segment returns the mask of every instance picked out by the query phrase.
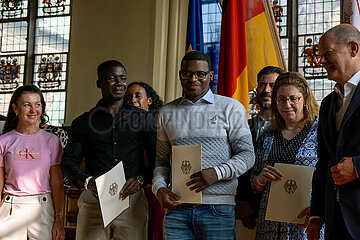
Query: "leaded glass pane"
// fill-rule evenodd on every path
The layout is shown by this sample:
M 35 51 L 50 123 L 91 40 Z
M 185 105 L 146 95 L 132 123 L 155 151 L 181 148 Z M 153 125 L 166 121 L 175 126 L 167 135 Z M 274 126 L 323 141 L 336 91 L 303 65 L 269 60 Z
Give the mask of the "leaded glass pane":
M 287 38 L 281 38 L 280 41 L 281 39 L 281 44 L 285 60 L 286 64 L 288 61 L 289 54 L 288 49 L 288 42 L 289 42 Z
M 50 16 L 69 15 L 70 13 L 70 0 L 38 0 L 38 9 L 37 14 L 39 17 L 46 16 Z
M 318 102 L 321 102 L 323 98 L 333 90 L 334 82 L 327 79 L 325 69 L 320 66 L 320 58 L 318 50 L 318 42 L 321 35 L 330 28 L 340 23 L 340 0 L 327 1 L 323 0 L 310 1 L 308 0 L 300 0 L 298 8 L 299 20 L 298 35 L 298 71 L 305 76 L 314 93 L 315 97 Z
M 0 19 L 15 19 L 24 18 L 28 16 L 28 1 L 26 0 L 1 0 L 0 3 Z
M 34 72 L 33 83 L 37 86 L 42 90 L 65 90 L 66 84 L 67 59 L 67 54 L 65 53 L 63 54 L 47 54 L 35 55 Z
M 1 49 L 1 55 L 6 54 L 12 54 L 15 52 L 21 52 L 25 53 L 26 52 L 27 44 L 27 27 L 28 25 L 26 21 L 18 21 L 16 22 L 12 22 L 0 23 Z
M 70 0 L 38 0 L 38 9 L 28 9 L 33 6 L 28 0 L 0 0 L 0 110 L 0 114 L 6 115 L 10 98 L 13 91 L 19 86 L 25 85 L 25 69 L 31 71 L 26 76 L 33 76 L 33 79 L 27 79 L 27 83 L 32 83 L 40 87 L 43 92 L 47 102 L 47 113 L 50 118 L 50 123 L 54 125 L 60 125 L 64 122 L 65 108 L 65 98 L 67 62 L 68 57 L 70 30 Z M 34 49 L 26 49 L 33 44 L 28 44 L 27 37 L 35 35 L 35 39 L 28 39 L 34 43 Z M 29 29 L 29 22 L 35 25 L 34 32 L 28 33 Z M 25 63 L 32 63 L 34 59 L 34 65 L 26 67 Z M 38 16 L 34 21 L 29 16 Z
M 50 53 L 55 53 L 68 52 L 69 48 L 70 26 L 70 16 L 61 17 L 45 18 L 37 19 L 36 26 L 35 49 L 35 54 Z
M 65 91 L 57 92 L 49 92 L 43 91 L 43 93 L 46 103 L 46 112 L 49 117 L 49 122 L 51 125 L 60 126 L 64 123 L 65 109 L 65 105 L 66 93 Z
M 271 4 L 275 20 L 277 28 L 278 28 L 280 37 L 286 37 L 287 35 L 287 0 L 271 0 Z
M 220 47 L 221 20 L 222 17 L 221 12 L 221 8 L 217 1 L 218 0 L 202 0 L 203 25 L 204 45 L 204 50 L 210 58 L 212 63 L 212 69 L 214 73 L 213 81 L 210 82 L 210 87 L 213 92 L 217 92 L 218 68 L 218 63 Z
M 11 93 L 4 93 L 0 94 L 0 114 L 4 116 L 6 116 L 8 111 L 9 105 L 10 100 L 12 95 Z M 1 132 L 3 130 L 1 129 L 0 129 Z
M 63 124 L 65 114 L 66 78 L 68 53 L 69 49 L 70 27 L 70 0 L 62 0 L 58 1 L 50 0 L 47 1 L 39 0 L 39 5 L 37 13 L 39 17 L 36 21 L 35 44 L 35 54 L 34 71 L 33 84 L 34 84 L 40 87 L 46 97 L 47 105 L 47 113 L 50 119 L 50 124 L 58 126 Z M 60 5 L 56 6 L 56 2 L 60 2 Z
M 23 55 L 13 55 L 9 56 L 1 56 L 0 59 L 0 93 L 4 93 L 5 92 L 7 93 L 12 92 L 19 86 L 23 85 L 24 79 L 25 60 L 25 56 Z M 1 101 L 0 104 L 1 106 Z

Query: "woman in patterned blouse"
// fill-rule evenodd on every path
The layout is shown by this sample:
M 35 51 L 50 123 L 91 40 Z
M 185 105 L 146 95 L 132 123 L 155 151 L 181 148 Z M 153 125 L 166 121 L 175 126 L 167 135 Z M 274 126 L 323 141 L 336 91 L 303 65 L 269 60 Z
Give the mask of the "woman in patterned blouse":
M 268 201 L 270 185 L 272 181 L 280 180 L 283 175 L 279 170 L 274 167 L 275 162 L 310 166 L 314 166 L 318 160 L 317 151 L 317 137 L 318 115 L 319 107 L 306 80 L 300 74 L 293 72 L 289 72 L 279 75 L 274 86 L 272 94 L 272 104 L 270 108 L 270 122 L 262 137 L 262 142 L 256 154 L 256 163 L 252 172 L 251 182 L 254 189 L 257 193 L 262 194 L 256 235 L 256 239 L 260 239 L 265 240 L 269 239 L 273 240 L 277 239 L 281 240 L 286 239 L 306 239 L 306 227 L 309 221 L 310 206 L 306 208 L 299 214 L 298 218 L 306 217 L 304 225 L 299 225 L 265 220 L 266 207 Z

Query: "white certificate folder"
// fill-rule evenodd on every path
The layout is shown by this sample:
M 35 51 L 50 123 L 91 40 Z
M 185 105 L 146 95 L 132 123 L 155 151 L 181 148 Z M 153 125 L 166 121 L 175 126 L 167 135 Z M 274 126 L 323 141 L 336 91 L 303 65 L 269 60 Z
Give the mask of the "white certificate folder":
M 282 180 L 272 182 L 271 184 L 268 202 L 265 219 L 266 220 L 299 224 L 304 224 L 306 218 L 304 217 L 300 219 L 296 217 L 309 205 L 312 179 L 314 168 L 310 166 L 306 166 L 289 164 L 275 163 L 274 167 L 280 170 L 283 174 Z
M 104 226 L 105 227 L 126 209 L 129 207 L 129 196 L 123 201 L 119 196 L 120 191 L 125 183 L 126 182 L 124 170 L 122 162 L 120 162 L 108 172 L 96 178 L 96 182 L 100 205 Z
M 202 162 L 202 158 L 201 145 L 178 145 L 172 147 L 172 191 L 181 198 L 178 202 L 182 203 L 201 204 L 202 202 L 202 192 L 196 193 L 195 190 L 190 190 L 190 186 L 186 186 L 186 182 L 190 181 L 190 176 L 194 173 L 201 171 Z

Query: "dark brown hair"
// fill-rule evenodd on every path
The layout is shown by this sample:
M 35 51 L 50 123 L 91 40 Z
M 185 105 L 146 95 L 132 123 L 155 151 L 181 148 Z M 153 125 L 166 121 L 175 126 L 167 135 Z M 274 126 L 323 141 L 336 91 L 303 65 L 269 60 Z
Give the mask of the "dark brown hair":
M 42 93 L 40 89 L 34 85 L 25 85 L 17 88 L 14 92 L 11 98 L 9 105 L 8 112 L 6 120 L 4 127 L 3 134 L 8 132 L 16 128 L 19 120 L 18 117 L 14 111 L 12 106 L 13 102 L 16 106 L 18 100 L 22 94 L 30 93 L 39 94 L 42 106 L 42 113 L 40 117 L 41 121 L 41 124 L 45 124 L 48 120 L 48 117 L 45 112 L 46 104 Z

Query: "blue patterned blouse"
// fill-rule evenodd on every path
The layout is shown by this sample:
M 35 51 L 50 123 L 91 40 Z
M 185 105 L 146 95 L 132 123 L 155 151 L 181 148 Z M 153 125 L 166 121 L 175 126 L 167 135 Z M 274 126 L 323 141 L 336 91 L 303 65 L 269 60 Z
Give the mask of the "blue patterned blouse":
M 274 165 L 275 162 L 289 163 L 293 164 L 311 166 L 315 167 L 318 160 L 317 149 L 318 144 L 317 139 L 318 118 L 316 118 L 312 125 L 303 129 L 297 136 L 290 140 L 282 139 L 281 133 L 274 131 L 269 124 L 262 138 L 262 143 L 256 153 L 256 161 L 251 176 L 251 184 L 254 177 L 260 174 L 262 169 L 267 165 Z M 269 181 L 261 193 L 255 190 L 258 194 L 262 194 L 257 225 L 256 240 L 306 240 L 306 228 L 299 227 L 295 224 L 270 221 L 265 220 L 266 208 L 268 200 L 270 187 Z M 284 146 L 297 146 L 298 150 L 289 148 Z M 324 239 L 323 230 L 322 228 L 320 239 Z

